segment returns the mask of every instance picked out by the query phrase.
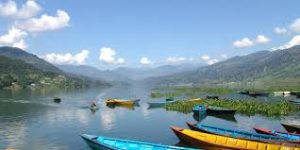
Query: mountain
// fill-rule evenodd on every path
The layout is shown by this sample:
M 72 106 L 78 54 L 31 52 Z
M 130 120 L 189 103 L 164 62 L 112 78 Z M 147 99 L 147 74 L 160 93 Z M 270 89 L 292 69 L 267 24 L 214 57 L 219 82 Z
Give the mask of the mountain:
M 165 65 L 154 67 L 145 67 L 135 68 L 121 67 L 114 70 L 112 71 L 118 74 L 123 74 L 129 77 L 130 79 L 135 80 L 142 80 L 148 78 L 155 77 L 159 77 L 166 76 L 178 73 L 183 72 L 189 71 L 197 68 L 201 66 L 203 66 L 203 64 L 178 64 L 174 65 Z
M 262 79 L 267 80 L 278 79 L 295 78 L 299 78 L 300 72 L 300 46 L 296 46 L 291 48 L 283 50 L 271 51 L 261 51 L 244 56 L 238 56 L 228 59 L 228 60 L 211 65 L 198 68 L 192 71 L 183 72 L 172 75 L 159 78 L 151 78 L 147 79 L 148 82 L 152 82 L 166 84 L 192 84 L 215 83 L 219 83 L 241 81 L 252 81 Z
M 26 63 L 30 64 L 35 67 L 43 71 L 48 72 L 63 73 L 63 71 L 59 69 L 50 63 L 47 62 L 40 58 L 35 55 L 29 53 L 21 49 L 13 47 L 0 47 L 0 56 L 4 56 L 8 58 L 16 59 L 24 61 Z
M 9 87 L 12 85 L 16 85 L 24 87 L 31 85 L 49 86 L 64 87 L 84 87 L 92 85 L 110 85 L 102 80 L 91 80 L 88 78 L 80 76 L 76 76 L 64 72 L 55 66 L 36 56 L 18 48 L 10 47 L 0 47 L 0 88 Z
M 93 79 L 100 79 L 112 82 L 127 82 L 129 83 L 134 81 L 135 80 L 140 80 L 151 77 L 157 77 L 169 75 L 176 73 L 187 71 L 194 69 L 200 66 L 199 64 L 183 64 L 179 65 L 167 65 L 150 68 L 144 67 L 138 68 L 120 67 L 113 70 L 100 70 L 94 67 L 85 65 L 58 65 L 56 66 L 65 72 L 68 73 L 75 75 L 87 77 Z
M 13 86 L 19 86 L 24 87 L 32 85 L 50 86 L 63 87 L 79 87 L 86 86 L 83 80 L 73 78 L 66 76 L 53 72 L 43 72 L 45 71 L 39 69 L 32 65 L 27 63 L 22 60 L 9 58 L 4 56 L 0 56 L 0 88 L 5 88 Z
M 91 66 L 85 65 L 58 65 L 56 66 L 65 72 L 77 76 L 81 76 L 89 78 L 95 80 L 103 80 L 111 82 L 127 82 L 131 80 L 132 79 L 130 79 L 124 75 L 120 74 L 116 72 L 107 70 L 107 71 L 97 69 L 97 68 Z

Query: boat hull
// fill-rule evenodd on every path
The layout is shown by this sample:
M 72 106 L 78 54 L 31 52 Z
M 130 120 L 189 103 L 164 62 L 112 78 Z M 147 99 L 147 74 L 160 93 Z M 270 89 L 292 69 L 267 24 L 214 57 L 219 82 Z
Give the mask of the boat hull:
M 232 129 L 225 129 L 212 127 L 204 125 L 200 126 L 200 127 L 195 124 L 193 124 L 188 122 L 186 123 L 191 130 L 199 131 L 201 132 L 213 134 L 225 136 L 229 137 L 242 139 L 256 141 L 270 142 L 279 141 L 282 143 L 287 139 L 282 137 L 274 136 L 269 135 L 252 133 L 248 132 L 231 130 Z
M 191 130 L 174 127 L 171 127 L 171 128 L 178 138 L 184 142 L 193 145 L 203 148 L 208 149 L 233 149 L 254 150 L 258 149 L 263 150 L 284 150 L 282 149 L 289 150 L 300 150 L 299 146 L 286 145 L 286 144 L 283 145 L 270 143 L 254 141 L 247 140 L 243 139 L 239 139 L 235 138 L 212 134 L 205 133 L 197 131 L 193 131 Z
M 118 150 L 118 149 L 110 147 L 108 147 L 104 145 L 103 145 L 95 140 L 97 137 L 98 136 L 84 135 L 86 134 L 82 135 L 81 136 L 87 144 L 88 146 L 94 150 Z
M 288 132 L 297 133 L 299 134 L 300 132 L 300 126 L 290 125 L 281 123 L 281 124 Z
M 96 136 L 84 134 L 80 136 L 86 141 L 86 143 L 94 150 L 195 150 L 197 149 L 189 148 L 163 145 L 159 144 L 155 144 L 144 142 L 135 141 L 119 139 L 103 137 L 99 136 Z

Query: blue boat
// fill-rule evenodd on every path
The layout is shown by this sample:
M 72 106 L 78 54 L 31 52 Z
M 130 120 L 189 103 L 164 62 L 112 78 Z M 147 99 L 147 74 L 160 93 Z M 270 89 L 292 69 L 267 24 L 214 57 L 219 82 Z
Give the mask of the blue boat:
M 180 147 L 163 145 L 159 144 L 155 144 L 143 142 L 128 140 L 119 139 L 106 137 L 89 135 L 87 134 L 80 135 L 93 150 L 196 150 L 196 149 Z
M 196 114 L 205 114 L 206 112 L 206 106 L 202 105 L 197 105 L 193 107 L 193 112 Z
M 235 130 L 231 129 L 220 128 L 206 125 L 200 124 L 194 124 L 187 122 L 187 126 L 188 125 L 190 129 L 197 131 L 214 134 L 226 136 L 230 136 L 231 137 L 244 139 L 256 141 L 281 141 L 283 142 L 288 140 L 287 138 L 283 137 L 276 136 L 270 135 L 261 134 L 248 132 L 244 131 Z

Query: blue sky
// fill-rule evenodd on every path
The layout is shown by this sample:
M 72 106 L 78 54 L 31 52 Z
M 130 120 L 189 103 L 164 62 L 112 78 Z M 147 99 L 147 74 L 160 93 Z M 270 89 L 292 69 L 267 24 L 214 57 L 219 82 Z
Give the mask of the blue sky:
M 267 0 L 247 0 L 243 1 L 237 0 L 213 0 L 207 1 L 191 0 L 187 1 L 179 0 L 100 0 L 78 1 L 44 0 L 20 0 L 16 1 L 0 0 L 0 45 L 18 46 L 53 63 L 64 64 L 86 64 L 105 69 L 121 66 L 135 67 L 140 66 L 153 66 L 178 63 L 204 63 L 211 64 L 236 55 L 243 55 L 260 50 L 268 50 L 288 47 L 299 44 L 300 24 L 300 1 L 294 0 L 281 1 Z M 15 11 L 11 11 L 14 5 L 17 7 Z M 13 27 L 15 32 L 8 33 Z M 99 57 L 102 49 L 102 57 Z M 273 31 L 278 27 L 277 32 Z

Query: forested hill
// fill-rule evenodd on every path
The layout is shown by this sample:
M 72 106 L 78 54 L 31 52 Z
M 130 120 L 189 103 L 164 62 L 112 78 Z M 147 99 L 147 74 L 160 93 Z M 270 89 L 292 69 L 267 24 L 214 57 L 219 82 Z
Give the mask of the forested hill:
M 271 51 L 261 51 L 244 56 L 238 56 L 234 57 L 222 62 L 217 63 L 213 65 L 198 68 L 192 71 L 185 72 L 179 73 L 172 75 L 159 78 L 151 78 L 146 80 L 154 83 L 171 84 L 190 84 L 213 83 L 219 83 L 239 81 L 251 81 L 261 79 L 273 79 L 300 78 L 300 46 L 295 46 L 288 49 L 283 50 Z
M 37 56 L 27 52 L 21 49 L 13 47 L 0 47 L 0 56 L 4 56 L 9 58 L 21 60 L 25 62 L 26 63 L 30 64 L 35 67 L 43 71 L 49 72 L 62 73 L 63 73 L 63 71 L 53 65 L 38 57 Z

